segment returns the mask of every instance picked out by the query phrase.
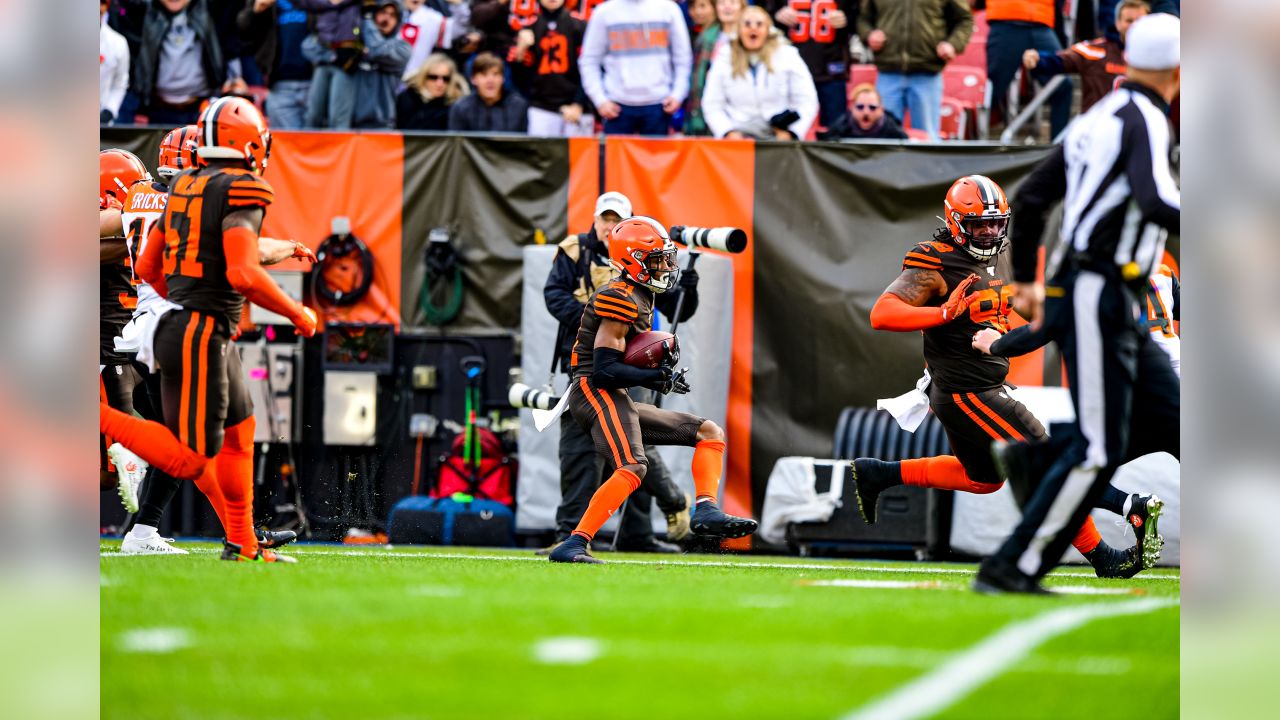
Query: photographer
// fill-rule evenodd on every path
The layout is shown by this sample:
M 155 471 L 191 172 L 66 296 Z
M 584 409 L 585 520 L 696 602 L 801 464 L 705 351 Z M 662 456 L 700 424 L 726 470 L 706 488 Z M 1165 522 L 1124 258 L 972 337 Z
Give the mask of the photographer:
M 596 289 L 615 279 L 617 273 L 610 264 L 604 239 L 616 224 L 632 215 L 630 201 L 621 193 L 609 192 L 598 197 L 593 225 L 589 232 L 571 235 L 560 244 L 545 287 L 544 296 L 548 310 L 560 322 L 552 368 L 570 373 L 572 343 L 579 328 L 584 305 Z M 650 496 L 667 518 L 669 540 L 678 541 L 690 532 L 690 497 L 677 489 L 654 447 L 645 446 L 649 467 L 641 488 L 635 492 L 623 513 L 619 530 L 618 550 L 673 553 L 680 551 L 677 546 L 654 538 L 649 517 Z M 604 476 L 603 462 L 597 455 L 592 438 L 568 413 L 561 418 L 560 452 L 562 501 L 556 512 L 556 544 L 566 539 L 578 523 Z M 682 274 L 678 292 L 663 293 L 656 296 L 656 308 L 671 321 L 681 294 L 686 294 L 680 314 L 681 322 L 690 319 L 698 307 L 697 272 L 691 269 Z

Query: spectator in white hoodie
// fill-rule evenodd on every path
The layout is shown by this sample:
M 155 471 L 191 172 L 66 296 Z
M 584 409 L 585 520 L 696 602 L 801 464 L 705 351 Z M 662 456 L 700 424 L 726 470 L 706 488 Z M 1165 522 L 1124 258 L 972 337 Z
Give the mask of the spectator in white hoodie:
M 679 109 L 688 93 L 692 62 L 691 45 L 685 20 L 679 5 L 671 0 L 608 0 L 594 9 L 588 22 L 579 63 L 583 87 L 604 122 L 604 133 L 667 135 L 670 128 L 670 114 Z
M 788 43 L 774 26 L 767 12 L 758 5 L 745 9 L 739 24 L 737 37 L 718 52 L 708 73 L 702 101 L 702 109 L 707 126 L 716 138 L 799 139 L 806 135 L 818 112 L 817 93 L 811 74 L 795 47 Z
M 104 125 L 112 124 L 119 113 L 120 107 L 127 91 L 130 71 L 130 54 L 128 45 L 124 37 L 108 25 L 106 17 L 109 5 L 108 0 L 100 0 L 100 122 Z

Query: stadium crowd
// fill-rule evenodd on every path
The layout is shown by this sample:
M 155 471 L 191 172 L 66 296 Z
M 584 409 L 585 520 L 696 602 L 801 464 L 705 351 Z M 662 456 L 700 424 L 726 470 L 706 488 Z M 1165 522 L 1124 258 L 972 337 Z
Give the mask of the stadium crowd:
M 572 136 L 614 133 L 770 139 L 907 138 L 923 139 L 978 138 L 978 115 L 1002 125 L 1013 113 L 1009 95 L 1028 99 L 1036 87 L 1059 75 L 1079 74 L 1084 110 L 1111 88 L 1124 71 L 1124 36 L 1129 23 L 1149 12 L 1180 13 L 1180 0 L 1085 0 L 1076 4 L 1074 24 L 1064 0 L 547 0 L 100 0 L 100 108 L 102 124 L 191 124 L 210 97 L 244 96 L 264 108 L 273 129 L 386 129 L 525 133 L 537 136 Z M 1057 136 L 1071 116 L 1074 90 L 1068 78 L 1048 98 L 1050 136 Z

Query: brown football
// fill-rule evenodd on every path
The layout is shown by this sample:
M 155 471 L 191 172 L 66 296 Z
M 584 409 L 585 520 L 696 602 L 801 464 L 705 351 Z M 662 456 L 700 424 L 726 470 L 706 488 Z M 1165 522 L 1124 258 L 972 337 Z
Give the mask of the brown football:
M 659 331 L 646 331 L 635 336 L 628 343 L 623 359 L 624 363 L 634 367 L 651 369 L 657 368 L 670 358 L 670 363 L 678 362 L 678 342 L 675 336 L 670 333 Z

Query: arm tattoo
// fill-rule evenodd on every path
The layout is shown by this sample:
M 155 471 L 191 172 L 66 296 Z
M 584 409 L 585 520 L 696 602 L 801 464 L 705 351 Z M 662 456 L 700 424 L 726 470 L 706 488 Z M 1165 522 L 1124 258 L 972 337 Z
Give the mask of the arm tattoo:
M 907 268 L 885 291 L 896 295 L 909 305 L 917 307 L 924 306 L 929 299 L 945 294 L 946 286 L 940 274 L 934 270 Z

